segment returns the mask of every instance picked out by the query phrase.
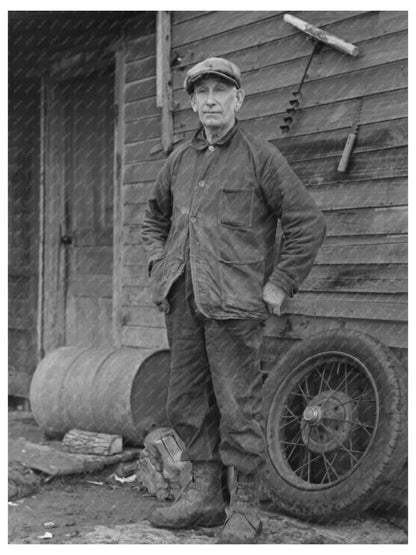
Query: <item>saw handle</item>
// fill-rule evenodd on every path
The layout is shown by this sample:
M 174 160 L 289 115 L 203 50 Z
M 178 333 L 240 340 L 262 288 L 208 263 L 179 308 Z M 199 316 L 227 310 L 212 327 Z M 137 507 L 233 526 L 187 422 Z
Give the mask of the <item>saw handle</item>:
M 349 133 L 342 155 L 341 159 L 337 168 L 338 172 L 345 172 L 347 168 L 352 150 L 353 150 L 357 135 L 356 133 Z

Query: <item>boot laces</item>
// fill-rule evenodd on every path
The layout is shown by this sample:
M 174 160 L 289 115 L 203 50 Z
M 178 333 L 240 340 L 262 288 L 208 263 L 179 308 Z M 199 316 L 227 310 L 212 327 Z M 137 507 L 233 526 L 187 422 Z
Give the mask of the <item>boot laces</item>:
M 242 476 L 237 473 L 235 483 L 235 502 L 244 504 L 255 503 L 256 498 L 255 489 L 256 485 L 253 479 L 251 479 L 245 476 Z

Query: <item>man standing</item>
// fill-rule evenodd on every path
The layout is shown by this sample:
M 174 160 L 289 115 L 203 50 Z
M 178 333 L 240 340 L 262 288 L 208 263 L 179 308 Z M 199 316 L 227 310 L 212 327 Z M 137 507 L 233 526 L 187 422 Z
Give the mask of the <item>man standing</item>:
M 169 507 L 155 510 L 148 520 L 157 527 L 185 528 L 197 525 L 213 526 L 225 523 L 218 543 L 253 543 L 262 528 L 257 509 L 258 477 L 264 465 L 265 455 L 261 396 L 260 351 L 264 321 L 270 313 L 278 315 L 285 296 L 292 296 L 308 273 L 324 237 L 325 227 L 323 216 L 280 152 L 266 141 L 249 136 L 241 130 L 236 115 L 244 100 L 239 67 L 223 58 L 208 58 L 187 71 L 184 86 L 202 125 L 194 138 L 174 151 L 159 174 L 145 213 L 142 236 L 149 258 L 153 300 L 165 313 L 171 360 L 167 413 L 169 421 L 186 445 L 181 458 L 192 462 L 192 480 L 179 499 Z M 234 467 L 234 481 L 227 517 L 225 512 L 221 484 L 222 465 Z M 277 261 L 273 260 L 277 220 L 280 220 L 284 239 Z

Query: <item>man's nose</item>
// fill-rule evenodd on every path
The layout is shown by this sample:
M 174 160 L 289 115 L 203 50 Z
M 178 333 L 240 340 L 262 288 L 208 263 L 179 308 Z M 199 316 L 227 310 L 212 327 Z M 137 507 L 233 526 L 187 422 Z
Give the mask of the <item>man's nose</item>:
M 216 103 L 215 95 L 214 91 L 208 91 L 207 102 L 207 104 L 211 105 Z

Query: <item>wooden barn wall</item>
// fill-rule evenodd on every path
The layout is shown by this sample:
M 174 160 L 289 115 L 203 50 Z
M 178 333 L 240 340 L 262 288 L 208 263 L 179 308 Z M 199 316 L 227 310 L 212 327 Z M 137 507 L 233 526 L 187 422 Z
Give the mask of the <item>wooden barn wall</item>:
M 8 280 L 8 337 L 9 395 L 25 396 L 32 373 L 36 365 L 37 338 L 36 333 L 38 266 L 38 215 L 39 153 L 40 97 L 38 80 L 21 79 L 10 83 L 9 94 L 9 127 L 8 158 L 9 192 Z
M 325 46 L 313 59 L 302 90 L 301 103 L 289 132 L 283 136 L 280 128 L 294 90 L 300 81 L 313 45 L 305 35 L 283 21 L 282 12 L 173 12 L 172 41 L 175 140 L 180 141 L 192 135 L 198 124 L 181 85 L 188 67 L 208 56 L 224 56 L 241 66 L 246 99 L 240 117 L 244 128 L 269 140 L 284 153 L 325 214 L 328 227 L 328 235 L 309 276 L 294 299 L 286 302 L 284 316 L 277 318 L 271 317 L 267 323 L 263 360 L 265 368 L 294 341 L 325 328 L 349 328 L 371 333 L 406 358 L 407 333 L 407 12 L 307 11 L 294 14 L 355 44 L 361 49 L 357 59 Z M 140 242 L 140 225 L 147 197 L 165 157 L 160 148 L 160 112 L 155 103 L 155 36 L 150 34 L 128 44 L 125 60 L 123 217 L 122 340 L 123 344 L 150 347 L 165 345 L 163 317 L 152 305 L 146 274 L 146 258 Z M 362 104 L 359 133 L 347 172 L 341 175 L 336 169 L 361 98 Z

